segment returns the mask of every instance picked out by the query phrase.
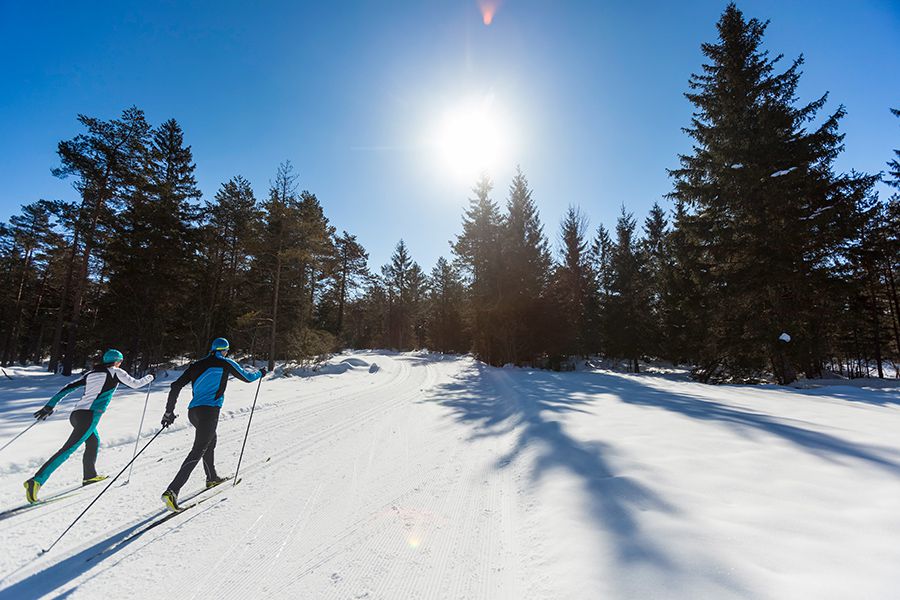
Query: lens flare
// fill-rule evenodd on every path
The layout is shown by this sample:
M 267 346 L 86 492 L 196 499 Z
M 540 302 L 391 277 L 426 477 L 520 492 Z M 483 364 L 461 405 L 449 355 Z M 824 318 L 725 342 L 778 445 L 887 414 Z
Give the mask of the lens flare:
M 500 5 L 500 0 L 478 0 L 478 5 L 482 15 L 484 25 L 489 27 L 492 23 L 495 15 Z

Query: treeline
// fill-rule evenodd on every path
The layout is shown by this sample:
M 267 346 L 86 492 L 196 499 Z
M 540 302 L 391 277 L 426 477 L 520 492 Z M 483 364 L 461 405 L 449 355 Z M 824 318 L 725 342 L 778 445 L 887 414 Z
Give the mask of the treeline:
M 59 144 L 60 165 L 53 173 L 72 180 L 81 202 L 40 201 L 26 206 L 0 230 L 3 298 L 0 302 L 0 359 L 4 364 L 38 362 L 49 356 L 49 369 L 67 374 L 91 361 L 98 348 L 113 346 L 124 351 L 127 366 L 139 371 L 173 357 L 203 353 L 212 337 L 227 334 L 244 353 L 272 361 L 326 353 L 336 349 L 346 301 L 366 272 L 366 254 L 353 235 L 335 232 L 314 193 L 297 191 L 297 177 L 289 163 L 280 164 L 264 199 L 257 199 L 249 183 L 239 175 L 223 184 L 213 198 L 200 204 L 191 150 L 174 119 L 153 128 L 141 110 L 133 107 L 109 121 L 79 115 L 84 132 Z
M 755 381 L 772 374 L 780 383 L 833 371 L 851 377 L 868 375 L 870 366 L 879 377 L 900 358 L 900 304 L 896 287 L 900 260 L 900 193 L 880 200 L 874 187 L 882 174 L 836 173 L 833 163 L 844 148 L 839 126 L 844 107 L 820 117 L 827 96 L 803 105 L 796 101 L 802 57 L 783 68 L 761 47 L 766 23 L 747 18 L 732 3 L 718 22 L 719 40 L 701 47 L 708 60 L 690 80 L 687 97 L 696 109 L 687 131 L 694 148 L 670 174 L 674 181 L 672 215 L 656 204 L 641 224 L 623 208 L 615 227 L 588 232 L 588 220 L 578 208 L 571 208 L 559 227 L 557 256 L 553 256 L 527 182 L 521 171 L 512 180 L 503 210 L 491 198 L 492 184 L 486 177 L 477 184 L 453 248 L 454 262 L 441 260 L 430 277 L 434 287 L 428 295 L 420 292 L 427 283 L 402 243 L 382 277 L 353 308 L 362 333 L 353 338 L 358 344 L 457 350 L 468 347 L 489 364 L 526 364 L 559 367 L 567 358 L 594 355 L 627 360 L 636 372 L 642 358 L 659 358 L 694 366 L 694 376 L 703 381 Z M 900 189 L 900 162 L 893 160 L 883 181 Z
M 796 100 L 802 57 L 783 67 L 761 47 L 766 25 L 729 5 L 718 23 L 719 39 L 702 47 L 707 61 L 690 80 L 687 97 L 696 109 L 686 132 L 694 144 L 674 171 L 669 214 L 657 204 L 641 222 L 623 208 L 615 226 L 592 229 L 580 208 L 570 207 L 555 235 L 546 233 L 525 175 L 518 171 L 500 203 L 487 175 L 475 185 L 450 257 L 423 271 L 402 240 L 381 272 L 369 272 L 367 252 L 354 235 L 335 230 L 314 193 L 299 190 L 291 163 L 280 164 L 263 199 L 239 176 L 223 184 L 212 200 L 200 201 L 191 153 L 175 120 L 153 128 L 136 107 L 109 121 L 79 116 L 85 132 L 59 144 L 58 176 L 72 178 L 81 198 L 77 203 L 42 201 L 26 206 L 0 230 L 0 361 L 29 363 L 50 357 L 50 369 L 67 373 L 90 360 L 95 349 L 111 345 L 124 350 L 129 367 L 140 369 L 176 356 L 201 354 L 210 338 L 225 334 L 243 354 L 270 360 L 301 360 L 345 347 L 427 348 L 444 352 L 473 352 L 485 362 L 562 368 L 575 357 L 600 356 L 626 361 L 635 372 L 643 359 L 663 359 L 692 366 L 701 381 L 755 381 L 772 374 L 780 382 L 835 371 L 851 377 L 867 374 L 870 363 L 880 377 L 900 356 L 900 304 L 897 291 L 900 262 L 900 193 L 881 199 L 874 189 L 879 178 L 900 190 L 900 150 L 885 174 L 837 173 L 833 165 L 843 148 L 842 107 L 824 116 L 825 96 L 805 105 Z

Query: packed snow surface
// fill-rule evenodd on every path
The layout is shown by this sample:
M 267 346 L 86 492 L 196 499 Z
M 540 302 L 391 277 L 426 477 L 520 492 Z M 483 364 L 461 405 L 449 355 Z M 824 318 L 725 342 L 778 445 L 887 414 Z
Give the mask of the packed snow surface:
M 0 599 L 184 598 L 423 599 L 560 599 L 897 598 L 900 582 L 900 399 L 897 388 L 827 386 L 814 389 L 700 385 L 675 374 L 628 375 L 605 371 L 560 372 L 488 368 L 466 357 L 362 351 L 337 357 L 316 376 L 263 379 L 238 486 L 221 488 L 209 500 L 143 534 L 131 536 L 164 514 L 159 497 L 190 447 L 193 433 L 186 419 L 187 388 L 176 411 L 181 417 L 140 456 L 129 485 L 115 484 L 53 550 L 38 556 L 102 488 L 98 485 L 0 521 Z M 23 503 L 22 482 L 66 439 L 68 399 L 46 423 L 40 423 L 0 454 L 0 500 L 3 510 Z M 28 369 L 11 369 L 14 379 L 0 381 L 0 444 L 32 423 L 31 415 L 66 379 Z M 100 471 L 114 475 L 131 458 L 145 393 L 120 389 L 100 424 Z M 217 463 L 222 474 L 234 471 L 256 386 L 231 381 L 218 431 Z M 172 373 L 152 388 L 141 445 L 157 430 Z M 45 497 L 80 481 L 80 450 L 49 480 L 40 493 Z M 182 495 L 203 487 L 203 470 L 198 466 Z

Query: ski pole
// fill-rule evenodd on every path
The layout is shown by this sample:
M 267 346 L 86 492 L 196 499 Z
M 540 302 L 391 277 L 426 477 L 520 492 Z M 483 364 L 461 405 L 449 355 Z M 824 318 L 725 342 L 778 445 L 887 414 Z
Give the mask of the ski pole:
M 143 424 L 145 417 L 152 385 L 152 380 L 148 385 L 147 393 L 145 397 L 145 402 L 135 443 L 133 454 L 133 458 L 137 454 L 139 442 Z M 126 479 L 126 480 L 122 485 L 127 485 L 130 481 L 130 477 L 133 470 L 133 460 Z
M 0 452 L 6 448 L 25 433 L 40 421 L 36 420 L 35 421 L 5 444 L 0 448 Z
M 46 549 L 41 550 L 38 556 L 48 553 L 72 528 L 113 484 L 135 461 L 158 436 L 166 428 L 164 427 L 157 432 L 133 458 L 107 485 L 72 522 L 54 542 Z
M 252 420 L 263 377 L 260 377 L 250 414 L 246 431 L 238 461 L 234 476 L 234 481 L 233 486 L 236 486 L 238 482 L 238 474 L 250 428 Z

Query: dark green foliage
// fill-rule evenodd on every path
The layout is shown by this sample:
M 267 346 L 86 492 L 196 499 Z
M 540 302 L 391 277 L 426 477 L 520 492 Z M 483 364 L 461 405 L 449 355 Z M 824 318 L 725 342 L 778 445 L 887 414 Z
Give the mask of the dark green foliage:
M 499 304 L 502 293 L 501 281 L 502 267 L 501 239 L 503 234 L 502 220 L 496 204 L 489 196 L 494 186 L 487 176 L 483 176 L 473 189 L 474 197 L 469 199 L 470 204 L 463 217 L 462 231 L 453 245 L 453 251 L 457 258 L 457 262 L 467 279 L 469 296 L 467 304 L 466 321 L 472 337 L 473 351 L 482 359 L 493 364 L 501 363 L 505 354 L 505 334 L 499 311 Z
M 382 280 L 386 297 L 386 340 L 388 348 L 406 350 L 424 347 L 425 337 L 425 297 L 427 289 L 426 277 L 417 263 L 412 260 L 404 241 L 400 240 L 389 263 L 382 267 Z
M 344 347 L 471 352 L 484 362 L 562 368 L 577 358 L 608 357 L 639 371 L 642 361 L 660 359 L 693 366 L 695 376 L 702 381 L 790 381 L 796 376 L 887 374 L 886 364 L 900 360 L 900 192 L 884 200 L 873 191 L 877 176 L 837 172 L 833 164 L 843 148 L 842 106 L 825 115 L 826 95 L 806 104 L 798 102 L 802 57 L 786 65 L 763 49 L 766 22 L 747 18 L 731 3 L 718 20 L 718 40 L 701 46 L 707 62 L 691 77 L 687 97 L 696 110 L 687 132 L 694 145 L 673 171 L 672 214 L 656 204 L 641 222 L 623 208 L 612 235 L 603 224 L 589 240 L 587 217 L 572 206 L 561 221 L 559 260 L 553 261 L 532 191 L 522 169 L 516 170 L 503 208 L 492 200 L 493 183 L 485 174 L 476 183 L 452 247 L 454 262 L 440 258 L 427 277 L 401 239 L 381 274 L 370 274 L 366 250 L 353 234 L 336 232 L 316 194 L 298 189 L 299 178 L 288 161 L 279 166 L 264 201 L 258 202 L 249 182 L 238 175 L 223 184 L 213 199 L 201 203 L 191 149 L 174 119 L 153 128 L 135 106 L 109 121 L 79 115 L 83 133 L 59 143 L 57 176 L 72 178 L 78 203 L 35 201 L 0 227 L 0 363 L 50 361 L 50 368 L 68 373 L 109 345 L 124 350 L 128 367 L 139 370 L 156 363 L 206 352 L 211 337 L 228 336 L 237 355 L 277 361 L 303 361 Z M 882 178 L 900 191 L 900 149 Z
M 832 163 L 843 146 L 838 124 L 844 113 L 842 106 L 811 130 L 806 129 L 826 103 L 826 96 L 805 105 L 795 106 L 802 56 L 781 72 L 777 71 L 780 57 L 771 58 L 761 47 L 766 24 L 754 19 L 749 20 L 731 3 L 718 22 L 719 42 L 701 46 L 709 62 L 691 78 L 688 98 L 697 109 L 688 133 L 695 141 L 693 154 L 681 156 L 681 168 L 672 171 L 676 186 L 671 195 L 683 207 L 675 226 L 682 232 L 688 271 L 696 278 L 693 320 L 706 324 L 705 338 L 697 346 L 698 377 L 754 379 L 770 368 L 781 382 L 792 379 L 788 362 L 797 365 L 809 375 L 818 375 L 818 366 L 826 358 L 814 342 L 824 324 L 819 304 L 847 247 L 859 230 L 863 205 L 875 178 L 856 174 L 840 175 L 833 173 Z M 786 358 L 777 338 L 786 331 L 794 338 Z
M 600 329 L 599 294 L 596 283 L 596 275 L 593 269 L 586 234 L 588 224 L 585 216 L 576 207 L 570 207 L 560 227 L 560 234 L 562 253 L 560 264 L 556 266 L 553 287 L 554 313 L 557 317 L 555 330 L 556 354 L 584 356 L 600 352 L 597 343 Z
M 470 339 L 465 329 L 463 315 L 465 295 L 465 286 L 456 266 L 448 261 L 444 257 L 440 257 L 432 271 L 430 279 L 427 312 L 427 342 L 430 349 L 441 352 L 464 353 L 468 351 L 470 346 Z

